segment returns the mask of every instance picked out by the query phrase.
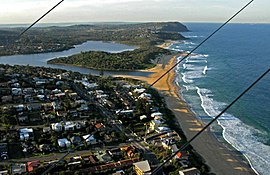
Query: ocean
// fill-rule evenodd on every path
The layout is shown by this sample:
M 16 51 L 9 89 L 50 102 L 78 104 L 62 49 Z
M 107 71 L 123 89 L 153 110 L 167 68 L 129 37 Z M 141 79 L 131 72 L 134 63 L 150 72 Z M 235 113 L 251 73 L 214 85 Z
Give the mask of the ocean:
M 213 117 L 217 115 L 231 102 L 263 73 L 270 67 L 270 24 L 229 24 L 198 49 L 194 54 L 179 65 L 175 71 L 177 72 L 176 82 L 181 88 L 180 92 L 183 97 L 197 116 L 206 123 Z M 218 139 L 221 137 L 244 155 L 249 161 L 257 173 L 264 175 L 268 175 L 270 167 L 270 74 L 263 79 L 250 91 L 225 113 L 211 129 Z M 193 48 L 212 32 L 222 24 L 192 23 L 186 24 L 190 32 L 181 33 L 189 39 L 171 46 L 169 49 L 185 51 L 189 51 Z

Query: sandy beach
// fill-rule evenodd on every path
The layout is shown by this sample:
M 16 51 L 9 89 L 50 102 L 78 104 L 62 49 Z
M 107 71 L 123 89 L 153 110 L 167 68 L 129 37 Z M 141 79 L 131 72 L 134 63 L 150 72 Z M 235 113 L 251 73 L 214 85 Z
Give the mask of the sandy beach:
M 208 130 L 201 134 L 198 138 L 192 142 L 192 145 L 197 152 L 203 157 L 206 163 L 210 168 L 212 173 L 219 175 L 252 175 L 256 174 L 252 169 L 249 164 L 247 160 L 237 151 L 218 141 L 212 133 Z M 198 131 L 202 129 L 203 123 L 197 119 L 194 113 L 190 109 L 188 105 L 182 98 L 179 94 L 179 87 L 175 83 L 175 73 L 176 72 L 172 71 L 164 77 L 157 83 L 154 86 L 160 93 L 165 99 L 168 108 L 173 111 L 180 126 L 188 139 L 195 135 Z M 176 55 L 164 58 L 163 61 L 164 65 L 158 64 L 153 68 L 146 71 L 151 72 L 155 72 L 148 77 L 134 76 L 128 76 L 116 75 L 122 77 L 127 77 L 144 81 L 151 84 L 158 78 L 174 65 L 176 61 Z M 168 45 L 163 45 L 165 48 Z

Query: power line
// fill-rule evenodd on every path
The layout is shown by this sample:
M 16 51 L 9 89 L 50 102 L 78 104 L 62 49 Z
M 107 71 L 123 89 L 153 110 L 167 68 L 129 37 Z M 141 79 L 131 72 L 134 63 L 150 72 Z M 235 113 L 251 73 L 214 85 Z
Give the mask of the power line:
M 46 16 L 58 6 L 63 2 L 65 1 L 63 0 L 62 0 L 59 2 L 53 7 L 44 14 L 33 23 L 31 25 L 18 35 L 19 38 L 30 29 L 37 23 Z
M 232 106 L 243 96 L 250 90 L 263 78 L 270 72 L 270 68 L 266 71 L 258 78 L 245 90 L 237 97 L 221 112 L 210 122 L 202 129 L 187 142 L 182 146 L 181 147 L 177 152 L 173 154 L 164 162 L 152 172 L 152 175 L 156 174 L 159 170 L 175 156 L 180 152 L 182 151 L 189 146 L 192 141 L 194 140 L 202 133 L 214 122 L 223 114 Z

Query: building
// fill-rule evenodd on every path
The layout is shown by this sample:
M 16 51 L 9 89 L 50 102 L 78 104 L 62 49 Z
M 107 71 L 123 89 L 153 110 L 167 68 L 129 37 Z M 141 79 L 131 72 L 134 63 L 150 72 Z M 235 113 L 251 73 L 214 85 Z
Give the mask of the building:
M 27 172 L 26 169 L 26 164 L 22 163 L 20 164 L 13 164 L 11 170 L 13 175 L 14 174 L 23 174 Z
M 33 130 L 32 128 L 28 129 L 30 128 L 23 128 L 19 130 L 20 140 L 22 141 L 32 139 L 34 139 L 34 135 Z
M 61 148 L 66 147 L 67 147 L 67 148 L 71 146 L 71 142 L 69 141 L 65 138 L 61 139 L 58 139 L 58 143 L 59 147 L 63 147 Z
M 63 127 L 62 124 L 58 123 L 52 123 L 51 126 L 52 130 L 59 132 L 62 131 Z
M 27 162 L 27 166 L 28 172 L 31 172 L 38 168 L 40 165 L 40 161 L 34 161 L 30 162 Z
M 134 163 L 133 162 L 134 168 L 134 169 L 137 175 L 151 175 L 151 170 L 148 160 L 143 161 Z
M 179 171 L 179 174 L 182 175 L 200 175 L 200 171 L 196 168 L 195 167 L 191 168 Z
M 87 145 L 96 144 L 97 142 L 93 135 L 88 134 L 88 135 L 83 136 L 83 138 L 87 144 Z

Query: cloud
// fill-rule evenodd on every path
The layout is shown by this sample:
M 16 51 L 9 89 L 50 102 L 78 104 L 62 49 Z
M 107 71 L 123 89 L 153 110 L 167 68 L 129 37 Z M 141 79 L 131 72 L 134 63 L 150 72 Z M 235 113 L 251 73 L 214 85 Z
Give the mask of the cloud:
M 79 22 L 112 21 L 165 21 L 169 20 L 190 21 L 217 21 L 221 22 L 228 18 L 247 2 L 247 0 L 203 0 L 205 1 L 199 0 L 66 0 L 43 20 L 40 22 Z M 0 23 L 31 23 L 61 0 L 1 0 L 0 13 Z M 269 21 L 270 12 L 267 8 L 270 4 L 269 0 L 261 0 L 253 4 L 237 17 L 238 21 L 254 22 L 259 21 Z

